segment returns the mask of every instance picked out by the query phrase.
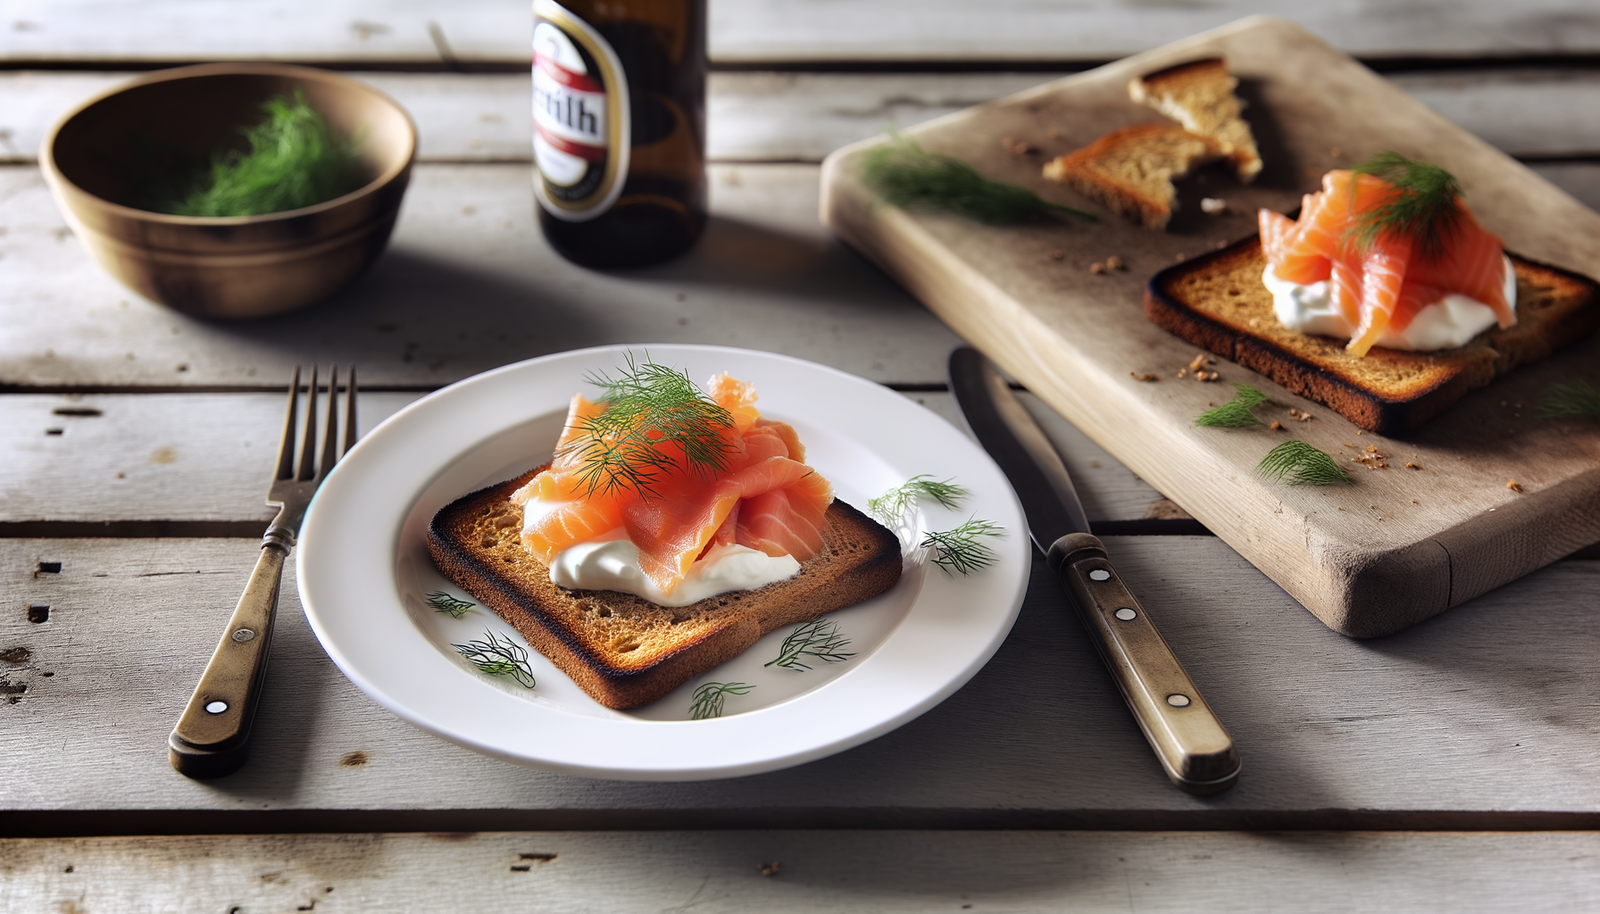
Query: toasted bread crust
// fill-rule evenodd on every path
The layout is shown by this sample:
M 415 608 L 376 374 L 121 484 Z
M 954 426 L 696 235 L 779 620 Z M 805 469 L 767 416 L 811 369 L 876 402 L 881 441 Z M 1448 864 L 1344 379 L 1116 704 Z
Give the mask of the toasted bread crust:
M 1238 83 L 1221 58 L 1208 58 L 1177 65 L 1130 80 L 1129 93 L 1133 101 L 1149 106 L 1178 121 L 1188 130 L 1211 137 L 1224 147 L 1241 181 L 1251 182 L 1262 167 L 1262 160 L 1249 125 L 1241 116 L 1243 106 L 1234 91 Z
M 1283 327 L 1273 314 L 1272 297 L 1260 280 L 1266 264 L 1257 235 L 1159 272 L 1147 286 L 1143 304 L 1148 319 L 1175 335 L 1268 377 L 1290 391 L 1330 407 L 1363 429 L 1397 437 L 1412 433 L 1466 394 L 1521 364 L 1543 358 L 1588 336 L 1600 327 L 1600 284 L 1582 275 L 1508 253 L 1518 278 L 1517 326 L 1488 329 L 1462 347 L 1434 352 L 1411 352 L 1375 347 L 1363 358 L 1349 353 L 1343 340 L 1305 334 Z
M 1164 229 L 1176 204 L 1176 189 L 1171 182 L 1201 164 L 1224 156 L 1224 149 L 1217 141 L 1170 124 L 1139 124 L 1108 133 L 1089 145 L 1045 164 L 1043 177 L 1065 184 L 1123 214 L 1139 220 L 1149 229 Z
M 428 545 L 433 562 L 444 575 L 494 611 L 597 701 L 616 709 L 634 708 L 655 700 L 690 679 L 742 653 L 766 632 L 813 619 L 885 592 L 899 581 L 902 565 L 899 542 L 891 532 L 848 505 L 836 500 L 827 511 L 823 551 L 803 564 L 798 575 L 753 591 L 727 593 L 680 608 L 664 607 L 619 591 L 570 591 L 549 581 L 548 567 L 528 553 L 520 542 L 521 510 L 508 497 L 544 468 L 540 466 L 517 478 L 469 494 L 440 510 L 429 524 Z

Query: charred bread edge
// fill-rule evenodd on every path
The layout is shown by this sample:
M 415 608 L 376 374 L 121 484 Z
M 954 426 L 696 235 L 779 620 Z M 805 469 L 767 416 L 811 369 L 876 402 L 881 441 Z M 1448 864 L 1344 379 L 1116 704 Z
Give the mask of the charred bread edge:
M 1214 68 L 1219 65 L 1226 67 L 1226 62 L 1224 58 L 1219 56 L 1211 56 L 1176 64 L 1135 77 L 1136 81 L 1144 83 L 1148 85 L 1193 70 Z
M 729 624 L 687 642 L 645 667 L 620 670 L 589 650 L 574 634 L 542 612 L 537 603 L 497 574 L 495 568 L 449 536 L 449 523 L 479 505 L 507 497 L 541 470 L 542 466 L 513 479 L 471 492 L 440 509 L 429 522 L 428 543 L 431 558 L 442 574 L 480 600 L 520 632 L 530 644 L 601 703 L 616 709 L 634 708 L 657 699 L 699 673 L 741 654 L 766 632 L 751 613 L 729 610 Z M 780 614 L 772 628 L 807 621 L 880 595 L 896 585 L 901 575 L 902 558 L 899 541 L 894 534 L 847 503 L 835 500 L 827 512 L 830 529 L 866 529 L 877 542 L 861 564 L 848 569 L 865 586 L 851 592 L 853 599 L 808 605 L 801 613 Z M 752 596 L 785 589 L 800 580 L 797 576 L 748 593 Z M 679 609 L 686 613 L 712 608 L 714 597 Z M 826 583 L 800 592 L 800 601 L 827 587 Z
M 1161 270 L 1147 283 L 1143 306 L 1148 320 L 1183 339 L 1266 376 L 1292 392 L 1328 406 L 1365 430 L 1392 436 L 1416 430 L 1473 389 L 1465 370 L 1455 370 L 1433 385 L 1408 398 L 1389 398 L 1321 368 L 1271 341 L 1234 328 L 1177 300 L 1166 291 L 1169 284 L 1185 273 L 1248 253 L 1259 246 L 1259 233 L 1220 249 Z M 1600 307 L 1578 308 L 1577 316 L 1551 328 L 1551 353 L 1574 344 L 1600 326 Z M 1591 298 L 1600 296 L 1600 284 L 1581 274 L 1507 252 L 1513 263 L 1544 270 L 1588 287 Z

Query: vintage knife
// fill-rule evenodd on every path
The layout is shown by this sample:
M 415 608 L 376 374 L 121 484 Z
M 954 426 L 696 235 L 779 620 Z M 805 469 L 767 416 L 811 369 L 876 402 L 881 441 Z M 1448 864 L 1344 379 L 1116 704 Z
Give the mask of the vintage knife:
M 1089 533 L 1089 525 L 1068 473 L 1056 450 L 997 370 L 981 353 L 965 346 L 952 353 L 949 364 L 952 391 L 972 432 L 1005 473 L 1022 500 L 1032 537 L 1068 595 L 1146 737 L 1173 783 L 1191 794 L 1212 794 L 1228 789 L 1237 781 L 1241 761 L 1228 733 L 1210 709 L 1146 613 L 1114 571 L 1101 540 Z

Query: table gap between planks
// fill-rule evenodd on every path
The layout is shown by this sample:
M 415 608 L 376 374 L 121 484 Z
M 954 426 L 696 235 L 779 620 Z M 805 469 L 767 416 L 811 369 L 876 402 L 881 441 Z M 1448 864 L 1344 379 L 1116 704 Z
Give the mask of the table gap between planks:
M 288 589 L 256 762 L 228 783 L 197 785 L 167 771 L 160 746 L 246 573 L 262 519 L 258 472 L 274 446 L 282 382 L 294 361 L 359 362 L 368 425 L 424 392 L 508 361 L 584 345 L 647 339 L 775 348 L 886 383 L 953 420 L 942 364 L 956 337 L 816 223 L 817 162 L 837 145 L 969 106 L 1250 13 L 1293 5 L 1231 3 L 1134 15 L 1121 5 L 956 4 L 713 2 L 709 115 L 713 224 L 700 248 L 677 264 L 619 275 L 590 274 L 558 260 L 537 239 L 529 181 L 526 5 L 369 3 L 96 6 L 43 0 L 12 5 L 0 27 L 0 381 L 0 608 L 0 757 L 15 777 L 0 792 L 0 833 L 42 835 L 257 831 L 853 827 L 1100 829 L 1108 831 L 553 833 L 527 835 L 34 839 L 7 842 L 0 907 L 156 908 L 162 899 L 336 910 L 393 897 L 427 910 L 432 882 L 473 865 L 472 889 L 536 878 L 555 904 L 622 911 L 659 898 L 710 908 L 923 909 L 931 902 L 1038 910 L 1070 897 L 1078 909 L 1279 908 L 1288 897 L 1312 911 L 1415 907 L 1571 909 L 1596 898 L 1594 834 L 1404 832 L 1249 835 L 1196 828 L 1593 829 L 1600 827 L 1595 624 L 1600 562 L 1566 561 L 1391 639 L 1355 643 L 1328 632 L 1266 579 L 1209 536 L 1113 536 L 1110 547 L 1240 742 L 1248 766 L 1238 789 L 1214 801 L 1189 799 L 1167 786 L 1052 583 L 1037 567 L 1018 632 L 972 684 L 925 717 L 860 749 L 787 772 L 700 785 L 619 785 L 518 769 L 460 750 L 401 724 L 353 689 L 315 644 Z M 361 285 L 314 311 L 244 326 L 195 322 L 139 301 L 87 263 L 42 186 L 33 153 L 55 116 L 134 71 L 189 60 L 254 58 L 319 62 L 358 72 L 411 109 L 422 135 L 420 164 L 390 254 Z M 1547 1 L 1512 10 L 1488 2 L 1443 22 L 1417 4 L 1306 13 L 1301 20 L 1590 206 L 1600 206 L 1600 17 Z M 1181 511 L 1049 411 L 1038 409 L 1080 483 L 1091 518 L 1111 533 L 1189 532 Z M 1301 889 L 1279 897 L 1259 882 L 1265 866 Z M 51 605 L 50 623 L 27 622 L 32 605 Z M 612 882 L 617 859 L 644 875 Z

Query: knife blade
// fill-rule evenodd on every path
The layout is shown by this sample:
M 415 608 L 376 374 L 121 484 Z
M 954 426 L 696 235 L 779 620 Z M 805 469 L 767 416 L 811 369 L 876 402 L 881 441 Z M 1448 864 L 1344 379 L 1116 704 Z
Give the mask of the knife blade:
M 1073 484 L 1058 452 L 994 366 L 978 350 L 962 347 L 952 353 L 949 363 L 951 389 L 972 433 L 1005 473 L 1022 501 L 1032 538 L 1068 596 L 1134 716 L 1170 779 L 1181 789 L 1197 795 L 1219 793 L 1235 784 L 1240 770 L 1240 757 L 1228 734 L 1152 622 L 1112 566 L 1103 543 L 1093 535 Z

